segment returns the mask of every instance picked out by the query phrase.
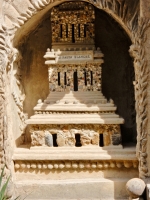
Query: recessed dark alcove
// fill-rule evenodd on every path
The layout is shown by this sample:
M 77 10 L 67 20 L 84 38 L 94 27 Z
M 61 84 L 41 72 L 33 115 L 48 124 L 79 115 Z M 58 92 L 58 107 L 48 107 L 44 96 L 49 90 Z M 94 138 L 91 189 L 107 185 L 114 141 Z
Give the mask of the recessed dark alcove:
M 104 63 L 102 67 L 102 91 L 104 95 L 108 100 L 113 99 L 115 104 L 117 107 L 117 113 L 125 119 L 125 123 L 121 127 L 122 136 L 123 144 L 127 142 L 136 142 L 136 126 L 135 117 L 136 119 L 135 106 L 134 89 L 133 85 L 134 77 L 134 72 L 133 61 L 128 52 L 131 44 L 131 42 L 128 36 L 115 20 L 102 10 L 96 9 L 96 16 L 95 27 L 96 35 L 95 42 L 96 46 L 101 48 L 101 49 L 104 54 Z
M 128 51 L 131 44 L 130 39 L 124 31 L 114 19 L 103 11 L 95 8 L 96 15 L 95 26 L 96 35 L 95 42 L 95 47 L 100 47 L 104 56 L 104 63 L 102 67 L 102 91 L 108 100 L 113 99 L 117 107 L 117 113 L 125 119 L 125 124 L 121 125 L 122 136 L 123 144 L 127 142 L 136 142 L 136 126 L 135 119 L 136 115 L 135 110 L 134 89 L 133 87 L 134 73 L 133 62 L 130 56 Z M 45 61 L 43 57 L 47 49 L 47 48 L 51 48 L 51 31 L 50 12 L 45 15 L 44 19 L 33 32 L 31 32 L 25 42 L 21 44 L 19 48 L 22 54 L 23 58 L 21 61 L 22 77 L 22 81 L 24 89 L 26 96 L 24 104 L 24 112 L 28 113 L 29 117 L 33 114 L 33 107 L 37 104 L 37 100 L 40 99 L 45 100 L 49 92 L 48 85 L 48 76 L 47 67 L 44 63 Z M 57 81 L 59 82 L 59 78 Z

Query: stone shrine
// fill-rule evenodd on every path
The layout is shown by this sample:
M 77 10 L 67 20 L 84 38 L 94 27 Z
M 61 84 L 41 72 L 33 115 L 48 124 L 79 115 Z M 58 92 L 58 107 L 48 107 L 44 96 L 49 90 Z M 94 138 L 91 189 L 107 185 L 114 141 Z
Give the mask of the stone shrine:
M 26 123 L 30 125 L 31 141 L 32 146 L 56 146 L 61 147 L 74 146 L 90 146 L 113 147 L 111 148 L 121 147 L 121 137 L 120 124 L 124 123 L 124 120 L 116 114 L 115 115 L 116 107 L 111 99 L 109 102 L 103 95 L 101 89 L 101 79 L 103 58 L 104 56 L 99 48 L 95 49 L 94 40 L 94 24 L 95 14 L 93 5 L 83 2 L 68 2 L 53 8 L 51 12 L 51 21 L 53 34 L 52 37 L 52 50 L 48 49 L 44 57 L 46 60 L 45 64 L 48 65 L 49 81 L 49 89 L 50 93 L 45 101 L 38 100 L 38 103 L 34 109 L 35 113 Z

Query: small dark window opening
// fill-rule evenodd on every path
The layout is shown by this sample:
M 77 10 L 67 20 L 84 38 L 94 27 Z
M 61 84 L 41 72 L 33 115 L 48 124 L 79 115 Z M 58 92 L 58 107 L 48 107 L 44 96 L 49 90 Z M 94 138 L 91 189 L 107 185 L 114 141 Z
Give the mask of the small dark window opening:
M 64 85 L 67 85 L 67 79 L 66 72 L 64 72 Z
M 75 146 L 77 147 L 81 147 L 82 146 L 80 140 L 80 134 L 75 134 L 76 143 Z
M 104 146 L 103 135 L 104 134 L 99 134 L 99 146 L 102 147 Z
M 68 38 L 68 24 L 66 24 L 66 38 Z
M 78 36 L 80 39 L 80 24 L 78 24 Z
M 53 145 L 54 147 L 58 147 L 57 142 L 57 134 L 52 134 L 53 138 Z
M 75 39 L 74 30 L 74 24 L 72 24 L 72 43 L 75 43 Z
M 73 76 L 74 84 L 74 91 L 78 91 L 78 78 L 77 71 L 73 73 L 75 74 L 73 75 L 74 77 Z
M 87 81 L 86 72 L 85 70 L 84 75 L 85 86 L 87 86 Z
M 84 24 L 84 37 L 86 37 L 86 32 L 87 28 L 86 24 Z
M 60 26 L 60 38 L 62 38 L 62 23 Z
M 93 85 L 93 72 L 92 71 L 90 72 L 91 78 L 91 85 Z
M 60 72 L 58 72 L 58 84 L 60 87 Z

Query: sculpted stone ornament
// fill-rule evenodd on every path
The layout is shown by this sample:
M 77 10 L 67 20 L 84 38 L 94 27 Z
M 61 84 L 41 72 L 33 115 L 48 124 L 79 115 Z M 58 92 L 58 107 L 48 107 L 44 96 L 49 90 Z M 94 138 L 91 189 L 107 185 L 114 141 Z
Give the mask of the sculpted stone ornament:
M 49 131 L 45 131 L 45 144 L 50 147 L 53 147 L 53 139 L 52 135 Z
M 145 53 L 144 42 L 146 41 L 146 37 L 145 33 L 147 29 L 150 25 L 150 23 L 149 19 L 144 18 L 140 18 L 138 26 L 138 29 L 134 32 L 132 34 L 132 39 L 133 43 L 130 48 L 129 52 L 130 54 L 134 59 L 135 79 L 134 83 L 135 95 L 136 104 L 135 102 L 136 113 L 137 133 L 138 133 L 137 138 L 137 144 L 136 148 L 137 150 L 136 152 L 139 159 L 139 168 L 140 178 L 144 178 L 148 176 L 147 157 L 147 140 L 148 132 L 147 128 L 148 122 L 148 100 L 147 102 L 148 94 L 147 88 L 148 86 L 148 77 L 149 71 L 147 63 L 147 61 L 145 58 Z
M 48 131 L 33 131 L 31 135 L 31 140 L 32 140 L 31 142 L 32 146 L 43 146 L 48 145 L 46 146 L 52 147 L 53 145 L 53 141 L 52 134 Z
M 58 131 L 57 136 L 57 142 L 58 146 L 75 146 L 75 142 L 76 142 L 75 138 L 75 134 L 74 133 L 69 131 L 70 130 L 65 130 L 65 129 L 62 131 Z
M 83 130 L 81 133 L 80 138 L 82 146 L 93 145 L 99 145 L 99 134 L 93 131 L 89 130 Z
M 45 139 L 44 135 L 45 137 L 44 131 L 34 131 L 31 136 L 31 140 L 32 140 L 31 144 L 34 146 L 41 146 L 45 145 Z

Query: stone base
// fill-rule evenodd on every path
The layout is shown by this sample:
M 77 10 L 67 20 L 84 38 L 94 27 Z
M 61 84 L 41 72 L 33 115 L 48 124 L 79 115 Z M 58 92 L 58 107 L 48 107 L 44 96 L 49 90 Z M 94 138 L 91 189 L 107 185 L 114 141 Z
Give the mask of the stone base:
M 35 200 L 33 199 L 40 200 L 51 199 L 68 200 L 72 199 L 73 200 L 114 200 L 127 200 L 128 198 L 127 191 L 126 193 L 125 185 L 128 180 L 129 179 L 107 179 L 102 178 L 98 179 L 80 179 L 72 180 L 74 179 L 66 180 L 47 180 L 41 181 L 43 180 L 35 181 L 20 181 L 16 182 L 16 188 L 22 200 L 25 197 L 26 200 Z
M 138 162 L 135 153 L 135 147 L 127 147 L 123 149 L 109 149 L 105 150 L 100 147 L 93 148 L 85 147 L 81 148 L 73 147 L 67 148 L 61 147 L 57 148 L 39 147 L 30 148 L 30 145 L 23 145 L 15 150 L 13 157 L 15 170 L 16 189 L 23 200 L 24 196 L 28 200 L 35 199 L 39 200 L 50 199 L 70 200 L 68 199 L 89 200 L 99 200 L 128 199 L 128 196 L 126 192 L 125 186 L 128 180 L 132 178 L 138 177 Z

